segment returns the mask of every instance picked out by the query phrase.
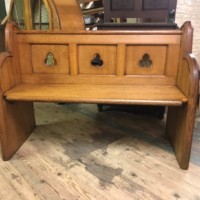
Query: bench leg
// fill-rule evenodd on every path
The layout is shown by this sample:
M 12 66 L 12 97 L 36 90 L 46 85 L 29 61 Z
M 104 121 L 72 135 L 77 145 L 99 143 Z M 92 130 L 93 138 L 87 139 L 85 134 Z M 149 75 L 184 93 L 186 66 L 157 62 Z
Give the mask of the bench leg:
M 177 159 L 181 169 L 188 169 L 189 165 L 190 156 L 192 140 L 193 130 L 196 110 L 194 105 L 190 106 L 189 104 L 186 104 L 180 107 L 169 107 L 168 112 L 167 122 L 166 133 L 174 150 Z
M 26 140 L 33 130 L 35 126 L 33 103 L 27 102 L 18 102 L 10 103 L 6 102 L 3 98 L 0 101 L 0 138 L 1 142 L 2 156 L 3 160 L 9 160 L 24 142 Z

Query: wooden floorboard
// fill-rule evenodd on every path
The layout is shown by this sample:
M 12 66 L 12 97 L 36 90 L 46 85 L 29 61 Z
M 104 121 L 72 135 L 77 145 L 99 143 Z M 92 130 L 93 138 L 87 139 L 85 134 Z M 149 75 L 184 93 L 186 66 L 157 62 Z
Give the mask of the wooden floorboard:
M 10 161 L 6 162 L 0 161 L 0 200 L 86 200 L 180 200 L 200 200 L 200 114 L 198 113 L 196 119 L 190 166 L 189 170 L 185 171 L 180 169 L 178 165 L 173 152 L 164 134 L 165 126 L 164 120 L 159 120 L 149 115 L 145 115 L 109 109 L 103 112 L 97 112 L 97 105 L 75 104 L 66 104 L 62 105 L 51 103 L 35 103 L 35 110 L 37 127 L 31 136 L 24 144 Z

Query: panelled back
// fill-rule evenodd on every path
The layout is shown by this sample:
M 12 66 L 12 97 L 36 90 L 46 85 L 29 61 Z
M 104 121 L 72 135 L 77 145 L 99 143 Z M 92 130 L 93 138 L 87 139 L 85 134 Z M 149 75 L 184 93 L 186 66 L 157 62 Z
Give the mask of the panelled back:
M 145 84 L 168 85 L 174 85 L 176 81 L 180 49 L 181 31 L 147 31 L 143 32 L 133 31 L 124 32 L 108 31 L 99 31 L 93 32 L 82 31 L 70 33 L 38 33 L 22 31 L 17 34 L 21 70 L 23 82 L 77 83 L 119 84 L 119 79 L 121 84 Z

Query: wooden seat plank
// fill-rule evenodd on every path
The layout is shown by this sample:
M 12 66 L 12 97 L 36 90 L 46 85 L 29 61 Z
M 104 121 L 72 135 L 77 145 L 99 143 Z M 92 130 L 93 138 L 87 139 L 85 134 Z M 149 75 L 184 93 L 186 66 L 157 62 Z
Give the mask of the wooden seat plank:
M 12 89 L 4 93 L 4 97 L 9 101 L 29 101 L 60 102 L 65 102 L 100 103 L 124 104 L 161 105 L 171 105 L 178 106 L 187 101 L 187 99 L 183 93 L 175 86 L 151 86 L 129 85 L 104 85 L 70 84 L 31 84 L 23 83 L 25 84 L 20 84 Z

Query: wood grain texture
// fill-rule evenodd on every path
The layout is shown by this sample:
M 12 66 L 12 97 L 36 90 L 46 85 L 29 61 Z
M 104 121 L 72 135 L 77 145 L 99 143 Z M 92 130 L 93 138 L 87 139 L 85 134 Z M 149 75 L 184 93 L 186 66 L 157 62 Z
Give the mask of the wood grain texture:
M 61 29 L 60 24 L 58 13 L 55 6 L 54 1 L 50 0 L 43 0 L 47 13 L 48 16 L 49 30 L 59 30 Z M 33 22 L 34 11 L 37 12 L 34 10 L 33 12 L 32 8 L 31 3 L 32 2 L 24 0 L 22 4 L 23 6 L 20 11 L 21 11 L 23 16 L 25 27 L 26 30 L 32 30 L 34 29 Z M 12 21 L 12 15 L 15 11 L 15 7 L 14 4 L 16 3 L 15 0 L 11 0 L 10 2 L 10 6 L 8 14 L 7 19 L 5 19 L 5 24 L 6 22 L 7 21 Z M 7 5 L 7 0 L 6 3 Z
M 32 30 L 33 28 L 33 23 L 32 19 L 33 21 L 33 16 L 34 14 L 32 13 L 30 1 L 23 0 L 23 6 L 24 4 L 23 8 L 24 20 L 25 25 L 25 29 Z
M 73 76 L 77 76 L 78 74 L 78 49 L 76 44 L 70 44 L 69 47 L 69 52 L 70 68 L 70 75 Z
M 145 46 L 139 45 L 135 45 L 131 46 L 127 46 L 126 66 L 126 75 L 164 75 L 166 64 L 166 60 L 168 60 L 168 58 L 166 58 L 167 53 L 167 46 L 162 45 L 164 46 L 158 45 L 159 46 L 153 45 L 143 45 Z M 152 62 L 151 66 L 147 67 L 144 67 L 140 66 L 140 62 L 142 61 L 145 54 L 148 54 L 150 62 Z
M 22 82 L 24 83 L 41 84 L 45 83 L 50 84 L 54 83 L 57 84 L 83 84 L 87 83 L 96 84 L 105 84 L 105 82 L 109 85 L 119 85 L 119 81 L 121 86 L 122 85 L 131 85 L 129 84 L 138 85 L 145 85 L 147 84 L 153 86 L 151 85 L 158 86 L 156 85 L 163 86 L 172 86 L 176 85 L 176 77 L 171 77 L 154 75 L 150 76 L 150 75 L 146 76 L 136 75 L 122 76 L 124 77 L 108 75 L 102 76 L 104 75 L 81 75 L 77 76 L 77 74 L 72 76 L 68 76 L 65 74 L 45 74 L 45 76 L 42 74 L 35 74 L 29 73 L 27 74 L 23 74 L 22 78 Z
M 169 45 L 168 47 L 167 54 L 167 58 L 168 58 L 166 62 L 165 75 L 168 76 L 176 77 L 177 75 L 179 62 L 180 52 L 180 45 Z
M 32 64 L 31 62 L 30 68 L 32 65 L 32 69 L 33 73 L 48 74 L 60 74 L 62 73 L 69 74 L 69 49 L 68 45 L 43 45 L 41 49 L 41 45 L 37 45 L 37 44 L 31 46 L 31 58 Z M 47 58 L 49 53 L 52 54 L 53 58 L 54 60 L 55 58 L 55 64 L 52 66 L 48 66 L 45 62 L 45 61 Z M 23 67 L 24 66 L 20 67 L 23 68 Z
M 112 32 L 106 31 L 80 31 L 72 32 L 74 31 L 60 33 L 56 32 L 42 33 L 40 32 L 29 32 L 21 31 L 17 33 L 18 37 L 18 43 L 28 43 L 47 44 L 51 43 L 56 44 L 64 44 L 68 43 L 83 44 L 105 45 L 114 44 L 135 44 L 133 45 L 140 44 L 158 45 L 163 44 L 163 45 L 176 44 L 180 44 L 180 38 L 181 40 L 180 33 L 176 35 L 176 31 L 172 32 L 165 32 L 159 31 L 155 32 L 153 31 L 148 33 L 144 31 L 139 32 L 135 31 L 128 31 L 120 32 L 110 31 Z
M 61 29 L 62 31 L 75 30 L 84 30 L 84 23 L 80 7 L 79 6 L 77 0 L 66 0 L 68 1 L 62 0 L 54 0 L 54 3 L 58 13 L 59 13 L 59 18 Z
M 176 156 L 181 168 L 188 169 L 192 142 L 193 130 L 196 110 L 197 108 L 197 103 L 199 88 L 199 68 L 197 63 L 194 57 L 190 54 L 192 50 L 192 34 L 193 30 L 190 23 L 186 23 L 183 29 L 187 29 L 184 34 L 181 47 L 182 47 L 179 65 L 178 76 L 177 81 L 177 85 L 180 89 L 188 98 L 188 103 L 182 107 L 178 108 L 173 107 L 169 108 L 168 115 L 167 128 L 166 132 L 174 149 Z
M 53 30 L 57 31 L 60 30 L 61 30 L 60 20 L 59 17 L 58 12 L 56 8 L 53 0 L 48 0 L 48 4 L 52 15 L 50 16 L 52 17 L 50 21 L 52 22 Z
M 78 45 L 78 73 L 81 75 L 89 75 L 87 74 L 94 75 L 116 75 L 116 67 L 117 53 L 117 49 L 116 45 Z M 103 62 L 103 65 L 101 66 L 93 66 L 91 63 L 91 62 L 94 58 L 96 54 L 99 54 L 100 58 Z
M 126 51 L 127 53 L 126 47 L 127 46 L 123 44 L 119 44 L 117 47 L 117 61 L 116 70 L 116 74 L 117 76 L 122 77 L 125 75 L 125 67 L 126 61 L 125 63 L 126 55 Z
M 97 109 L 96 105 L 74 104 L 61 105 L 50 103 L 35 103 L 35 109 L 36 121 L 38 126 L 26 142 L 9 162 L 4 162 L 0 160 L 0 198 L 8 200 L 41 200 L 52 199 L 57 200 L 66 199 L 95 200 L 97 199 L 108 200 L 124 199 L 129 200 L 137 199 L 156 200 L 180 199 L 185 200 L 196 200 L 200 198 L 200 188 L 199 184 L 200 176 L 200 161 L 199 157 L 200 149 L 200 117 L 199 112 L 196 118 L 192 152 L 190 167 L 187 172 L 180 169 L 170 146 L 164 135 L 165 125 L 164 121 L 153 118 L 152 116 L 142 115 L 132 112 L 121 112 L 118 110 L 109 110 L 99 113 Z
M 6 101 L 7 105 L 11 102 L 21 102 L 28 101 L 32 103 L 27 105 L 32 106 L 33 101 L 52 102 L 95 103 L 108 104 L 151 105 L 180 106 L 178 108 L 169 108 L 169 113 L 167 125 L 167 134 L 175 150 L 181 169 L 187 169 L 189 162 L 189 158 L 194 121 L 197 91 L 198 87 L 196 85 L 198 78 L 197 62 L 188 54 L 191 49 L 192 33 L 192 29 L 189 23 L 185 23 L 181 31 L 130 31 L 124 32 L 116 31 L 101 31 L 53 32 L 48 32 L 18 31 L 14 26 L 10 25 L 8 27 L 7 45 L 11 51 L 13 56 L 11 60 L 12 71 L 12 75 L 17 74 L 16 78 L 13 76 L 13 86 L 2 92 L 2 99 Z M 60 64 L 57 70 L 50 74 L 49 70 L 43 71 L 44 64 L 43 63 L 47 55 L 52 50 L 55 55 L 55 60 L 61 58 L 60 54 L 67 56 L 72 56 L 67 62 L 69 66 L 65 63 Z M 145 54 L 149 54 L 149 58 L 153 64 L 152 72 L 145 69 L 144 71 L 138 67 L 138 63 L 143 59 Z M 91 61 L 96 53 L 102 60 L 103 64 L 102 68 L 94 69 L 91 65 Z M 21 57 L 26 51 L 33 54 L 25 57 L 28 61 L 23 63 L 22 58 L 19 62 L 19 49 Z M 29 119 L 29 128 L 34 124 L 32 108 L 31 116 L 21 115 Z M 132 73 L 124 75 L 125 70 L 127 66 L 131 68 L 133 64 L 133 69 Z M 181 124 L 177 124 L 173 114 L 174 109 Z M 10 113 L 18 111 L 10 106 Z M 67 66 L 69 71 L 59 71 Z M 174 57 L 171 52 L 174 50 L 177 51 Z M 18 121 L 19 129 L 23 128 Z M 21 73 L 20 69 L 27 68 Z M 11 124 L 14 126 L 17 119 Z M 33 65 L 33 71 L 29 70 Z M 172 71 L 169 67 L 175 67 Z M 177 62 L 180 51 L 180 58 Z M 28 109 L 26 106 L 24 113 Z M 18 50 L 18 44 L 21 45 Z M 63 73 L 58 76 L 59 72 Z M 124 54 L 128 52 L 128 56 Z M 131 45 L 131 52 L 129 48 Z
M 12 67 L 11 55 L 4 53 L 0 53 L 0 92 L 1 96 L 0 101 L 0 137 L 2 153 L 3 160 L 9 160 L 31 133 L 35 125 L 33 108 L 33 104 L 29 102 L 25 103 L 20 103 L 16 102 L 15 104 L 11 104 L 6 101 L 5 100 L 2 95 L 4 92 L 15 86 L 15 80 L 14 82 L 15 77 L 13 74 Z
M 165 57 L 168 55 L 166 51 L 167 46 L 175 42 L 178 46 L 180 43 L 180 33 L 175 30 L 171 36 L 172 31 L 154 31 L 146 33 L 144 30 L 140 32 L 136 31 L 119 32 L 113 31 L 114 32 L 96 31 L 82 31 L 63 33 L 36 34 L 32 33 L 28 34 L 22 31 L 17 33 L 18 36 L 20 56 L 22 58 L 25 53 L 26 59 L 21 60 L 21 69 L 23 82 L 35 82 L 39 83 L 40 81 L 48 83 L 82 83 L 86 82 L 102 84 L 106 83 L 109 84 L 121 84 L 140 84 L 173 85 L 176 83 L 174 73 L 172 77 L 164 76 L 165 68 L 170 68 L 175 66 L 178 57 L 171 57 L 173 56 Z M 32 72 L 31 54 L 26 54 L 26 52 L 30 52 L 33 44 L 39 45 L 41 48 L 41 52 L 47 51 L 47 45 L 54 46 L 69 45 L 70 63 L 70 74 L 73 75 L 68 77 L 64 75 L 56 74 L 41 76 L 42 74 Z M 142 69 L 138 65 L 134 68 L 135 65 L 134 60 L 141 61 L 143 54 L 147 52 L 147 51 L 153 54 L 154 63 L 153 70 Z M 91 61 L 96 53 L 100 53 L 104 62 L 104 66 L 95 69 L 91 64 Z M 147 75 L 145 76 L 138 76 L 131 77 L 125 76 L 125 69 L 128 65 L 131 68 L 132 74 Z M 131 53 L 128 60 L 126 62 L 126 52 L 132 42 L 133 54 L 137 54 L 133 59 Z M 155 45 L 155 49 L 151 50 L 153 45 L 149 43 L 156 42 L 152 37 L 154 36 L 158 39 L 159 44 Z M 160 48 L 163 47 L 162 52 L 162 56 L 156 57 L 158 49 L 156 48 Z M 120 79 L 116 77 L 107 77 L 110 75 L 117 75 Z M 143 51 L 139 54 L 137 53 L 141 47 Z M 54 40 L 53 44 L 48 42 Z M 45 36 L 45 40 L 42 40 L 43 36 Z M 46 58 L 43 54 L 43 60 Z M 157 77 L 151 74 L 157 74 Z M 139 70 L 139 72 L 136 71 L 135 68 Z M 66 67 L 64 64 L 62 68 Z M 142 71 L 143 70 L 143 73 L 138 73 Z M 39 34 L 42 37 L 38 37 Z M 166 61 L 168 64 L 166 67 Z
M 107 103 L 128 104 L 159 105 L 181 105 L 186 102 L 187 102 L 187 98 L 174 86 L 149 86 L 119 85 L 97 85 L 85 84 L 81 85 L 77 84 L 20 84 L 12 89 L 4 93 L 4 97 L 9 101 L 37 101 L 70 102 Z

